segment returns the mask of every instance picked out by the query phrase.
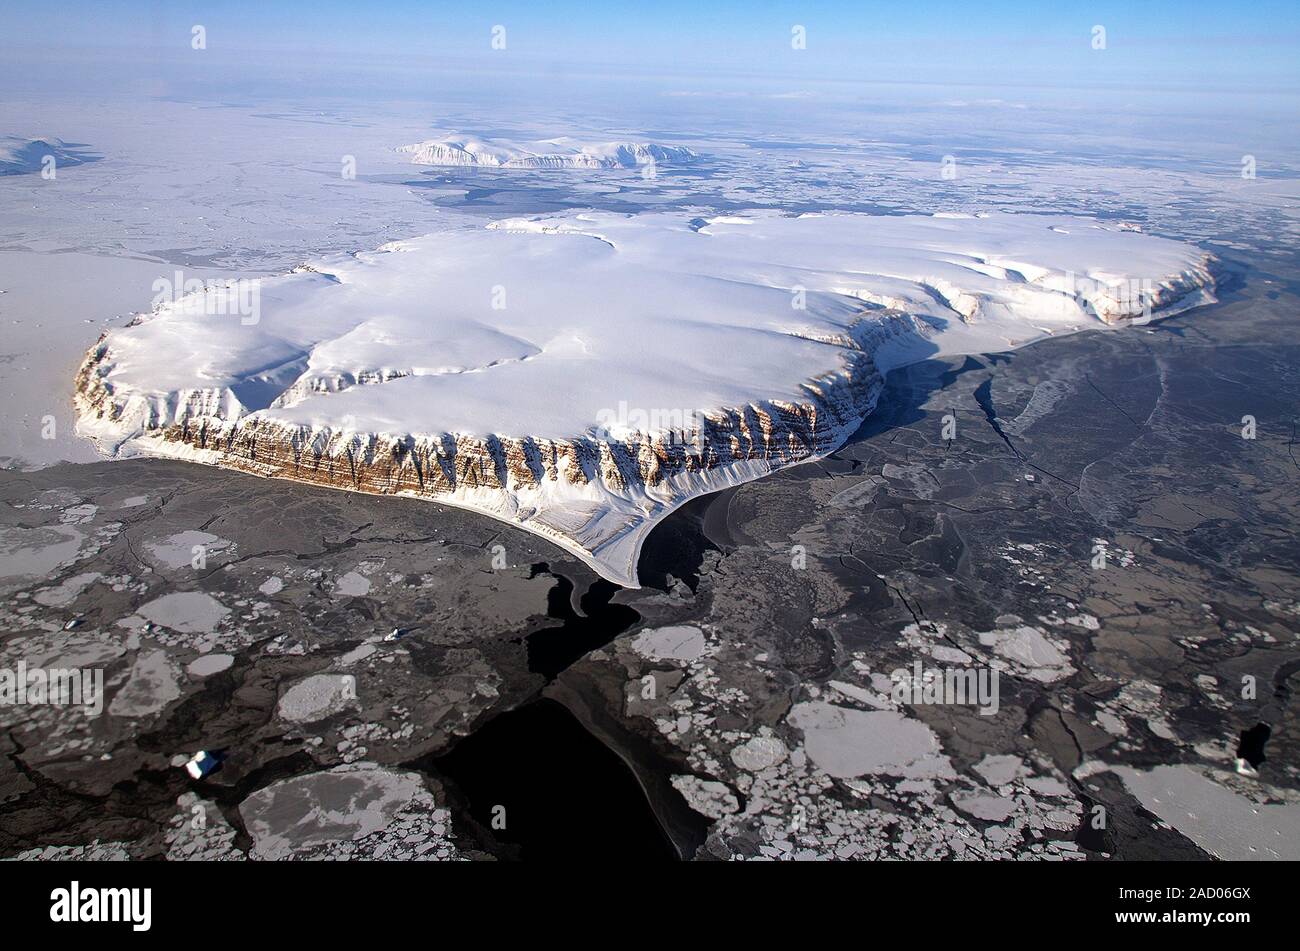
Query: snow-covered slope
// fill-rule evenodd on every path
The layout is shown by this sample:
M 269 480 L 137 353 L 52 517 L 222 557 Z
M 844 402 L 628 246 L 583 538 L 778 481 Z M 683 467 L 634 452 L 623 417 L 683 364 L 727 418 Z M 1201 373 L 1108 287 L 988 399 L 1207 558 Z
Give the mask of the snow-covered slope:
M 585 143 L 567 137 L 524 143 L 452 135 L 401 147 L 396 151 L 412 154 L 412 164 L 444 166 L 475 166 L 509 168 L 561 168 L 594 169 L 632 168 L 652 164 L 686 164 L 696 160 L 698 155 L 689 148 L 630 142 Z
M 57 167 L 83 164 L 87 159 L 83 146 L 72 145 L 54 137 L 36 138 L 6 135 L 0 137 L 0 175 L 15 175 L 42 171 L 47 156 L 53 157 Z
M 1208 256 L 1194 247 L 1081 219 L 1027 215 L 964 217 L 760 214 L 703 219 L 675 213 L 599 214 L 502 221 L 441 231 L 364 254 L 337 256 L 259 284 L 255 312 L 231 304 L 236 288 L 212 289 L 166 305 L 101 338 L 76 378 L 80 429 L 108 453 L 152 453 L 360 491 L 420 496 L 475 509 L 540 534 L 576 554 L 607 578 L 634 586 L 640 544 L 656 522 L 687 500 L 835 450 L 874 407 L 885 371 L 929 355 L 1007 350 L 1051 334 L 1142 320 L 1213 300 Z

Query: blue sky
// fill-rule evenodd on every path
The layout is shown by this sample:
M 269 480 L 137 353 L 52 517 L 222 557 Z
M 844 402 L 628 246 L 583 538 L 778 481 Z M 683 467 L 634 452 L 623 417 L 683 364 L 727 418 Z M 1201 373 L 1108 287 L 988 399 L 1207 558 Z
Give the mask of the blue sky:
M 352 60 L 410 58 L 499 67 L 507 57 L 512 69 L 541 71 L 620 70 L 676 76 L 750 76 L 773 79 L 932 82 L 1005 82 L 1025 85 L 1162 84 L 1263 90 L 1300 87 L 1300 6 L 1294 2 L 1215 3 L 1202 0 L 1057 3 L 902 2 L 788 3 L 660 0 L 642 3 L 374 2 L 327 0 L 271 2 L 164 0 L 6 0 L 0 48 L 27 47 L 26 57 L 60 58 L 89 47 L 187 51 L 192 24 L 203 24 L 213 53 L 257 58 L 268 52 Z M 506 26 L 507 51 L 491 51 L 489 41 L 493 24 Z M 799 23 L 807 28 L 807 50 L 791 50 L 791 27 Z M 1092 30 L 1097 24 L 1106 28 L 1106 50 L 1092 49 Z

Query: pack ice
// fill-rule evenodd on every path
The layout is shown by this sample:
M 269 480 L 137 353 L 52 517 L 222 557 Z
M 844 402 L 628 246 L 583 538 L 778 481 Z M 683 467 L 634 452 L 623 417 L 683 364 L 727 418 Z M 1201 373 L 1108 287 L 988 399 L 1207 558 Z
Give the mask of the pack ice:
M 538 534 L 571 552 L 611 581 L 635 587 L 640 546 L 655 523 L 688 500 L 835 451 L 872 410 L 889 369 L 934 355 L 1005 351 L 1050 335 L 1144 321 L 1214 300 L 1210 256 L 1193 246 L 1079 218 L 1001 214 L 974 217 L 757 214 L 704 218 L 677 213 L 576 214 L 455 227 L 367 252 L 324 259 L 248 288 L 210 287 L 165 304 L 104 335 L 89 353 L 75 381 L 80 430 L 109 455 L 153 454 L 369 493 L 406 495 L 473 509 Z

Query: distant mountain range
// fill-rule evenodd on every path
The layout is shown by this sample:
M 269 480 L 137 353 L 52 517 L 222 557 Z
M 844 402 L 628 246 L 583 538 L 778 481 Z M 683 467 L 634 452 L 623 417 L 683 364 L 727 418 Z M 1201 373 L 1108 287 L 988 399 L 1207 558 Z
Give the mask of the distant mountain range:
M 638 142 L 583 142 L 567 137 L 524 143 L 502 140 L 488 140 L 476 137 L 447 136 L 400 147 L 397 152 L 412 154 L 412 164 L 443 166 L 471 166 L 525 169 L 556 168 L 579 169 L 603 169 L 636 168 L 648 165 L 681 165 L 696 161 L 700 156 L 689 148 Z

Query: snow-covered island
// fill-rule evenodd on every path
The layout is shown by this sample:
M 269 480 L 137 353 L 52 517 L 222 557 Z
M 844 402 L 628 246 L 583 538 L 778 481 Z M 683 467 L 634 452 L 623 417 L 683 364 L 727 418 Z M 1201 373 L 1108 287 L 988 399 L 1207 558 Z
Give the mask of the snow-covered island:
M 583 142 L 567 137 L 531 142 L 517 142 L 498 139 L 488 140 L 473 136 L 450 135 L 400 147 L 396 151 L 412 156 L 412 164 L 439 166 L 466 166 L 517 169 L 603 169 L 636 168 L 649 165 L 682 165 L 696 161 L 700 156 L 689 148 L 641 142 Z
M 89 159 L 84 146 L 67 143 L 55 137 L 30 138 L 11 135 L 0 135 L 0 175 L 17 175 L 45 171 L 53 163 L 55 167 L 80 165 Z
M 1210 256 L 1193 246 L 1086 219 L 1032 215 L 943 216 L 787 215 L 772 213 L 702 218 L 680 213 L 585 213 L 451 228 L 361 254 L 331 257 L 248 287 L 210 288 L 164 304 L 106 335 L 91 349 L 75 381 L 80 430 L 109 455 L 152 454 L 364 492 L 413 496 L 473 509 L 544 536 L 619 584 L 636 586 L 639 549 L 653 525 L 688 500 L 832 452 L 856 430 L 877 401 L 885 372 L 929 356 L 1009 350 L 1047 336 L 1145 321 L 1214 300 Z

